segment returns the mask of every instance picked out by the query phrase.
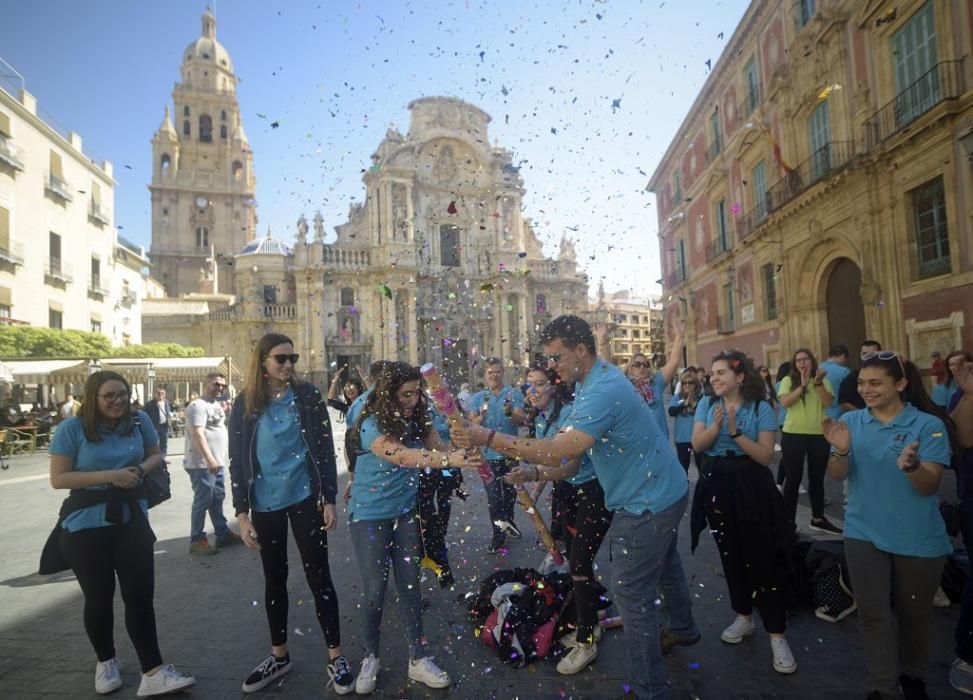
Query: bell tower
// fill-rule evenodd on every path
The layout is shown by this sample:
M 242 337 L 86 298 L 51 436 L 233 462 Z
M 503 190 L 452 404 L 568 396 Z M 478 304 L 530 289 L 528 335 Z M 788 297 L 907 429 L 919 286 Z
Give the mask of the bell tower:
M 237 81 L 229 54 L 216 38 L 216 18 L 208 8 L 203 15 L 201 35 L 184 50 L 180 78 L 173 91 L 173 111 L 166 105 L 163 123 L 152 138 L 153 167 L 151 184 L 152 224 L 150 256 L 155 268 L 154 275 L 164 286 L 169 296 L 200 291 L 200 269 L 211 270 L 213 256 L 218 269 L 219 293 L 233 293 L 232 259 L 256 236 L 255 185 L 252 152 L 242 124 L 235 90 Z

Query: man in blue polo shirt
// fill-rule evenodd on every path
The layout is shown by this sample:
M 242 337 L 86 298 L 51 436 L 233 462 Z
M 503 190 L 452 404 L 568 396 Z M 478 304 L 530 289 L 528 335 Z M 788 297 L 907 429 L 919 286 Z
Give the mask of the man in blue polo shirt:
M 649 408 L 619 369 L 597 357 L 594 336 L 588 323 L 577 316 L 559 316 L 542 331 L 540 342 L 563 380 L 576 383 L 576 399 L 562 430 L 551 439 L 527 439 L 501 434 L 474 424 L 453 431 L 453 439 L 458 445 L 488 447 L 500 453 L 538 466 L 532 478 L 552 481 L 570 477 L 577 471 L 581 455 L 588 454 L 604 491 L 606 508 L 614 512 L 610 533 L 612 595 L 625 622 L 624 633 L 630 662 L 629 687 L 636 698 L 666 698 L 670 696 L 668 675 L 662 657 L 658 624 L 657 591 L 662 592 L 670 619 L 666 633 L 670 644 L 693 644 L 700 638 L 692 616 L 692 601 L 677 548 L 678 529 L 686 508 L 688 496 L 687 479 L 674 451 L 657 426 Z
M 504 373 L 502 360 L 490 357 L 485 363 L 484 377 L 486 388 L 472 395 L 469 400 L 468 419 L 488 430 L 510 435 L 517 435 L 519 425 L 524 423 L 524 401 L 522 392 L 517 388 L 503 385 Z M 485 449 L 482 453 L 489 471 L 489 477 L 481 471 L 488 498 L 489 512 L 493 533 L 490 548 L 490 552 L 497 552 L 505 543 L 506 537 L 520 538 L 521 534 L 514 521 L 515 488 L 502 479 L 517 462 L 491 449 Z
M 827 378 L 834 389 L 834 393 L 831 406 L 825 407 L 826 416 L 836 419 L 840 418 L 843 412 L 840 406 L 839 396 L 841 384 L 851 372 L 849 366 L 850 358 L 849 349 L 844 345 L 838 344 L 830 347 L 828 360 L 821 363 L 820 367 L 825 369 Z

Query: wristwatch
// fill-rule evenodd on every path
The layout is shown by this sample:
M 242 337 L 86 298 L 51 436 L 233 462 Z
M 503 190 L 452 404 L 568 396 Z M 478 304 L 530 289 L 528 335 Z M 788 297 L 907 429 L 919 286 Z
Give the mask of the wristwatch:
M 733 439 L 739 438 L 743 435 L 742 431 L 738 430 L 734 433 L 729 434 L 729 437 Z
M 441 465 L 444 469 L 445 468 L 449 467 L 449 454 L 445 452 L 444 451 L 441 461 Z

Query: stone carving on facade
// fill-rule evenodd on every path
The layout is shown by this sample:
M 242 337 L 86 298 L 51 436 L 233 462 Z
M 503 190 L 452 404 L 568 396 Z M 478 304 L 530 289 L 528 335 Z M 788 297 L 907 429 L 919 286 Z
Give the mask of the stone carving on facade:
M 301 244 L 305 244 L 307 239 L 308 229 L 309 231 L 308 222 L 302 213 L 297 222 L 297 242 Z
M 404 242 L 409 241 L 409 236 L 410 224 L 408 215 L 407 194 L 407 188 L 404 184 L 394 183 L 392 187 L 393 240 Z
M 456 180 L 457 172 L 457 166 L 452 146 L 448 145 L 440 145 L 438 154 L 435 159 L 434 172 L 434 177 L 439 184 L 448 184 L 452 183 Z
M 576 261 L 576 253 L 574 241 L 567 237 L 562 237 L 560 244 L 560 248 L 559 259 L 565 261 Z
M 315 215 L 313 222 L 314 228 L 314 241 L 318 243 L 323 243 L 324 239 L 324 231 L 323 218 L 319 210 Z

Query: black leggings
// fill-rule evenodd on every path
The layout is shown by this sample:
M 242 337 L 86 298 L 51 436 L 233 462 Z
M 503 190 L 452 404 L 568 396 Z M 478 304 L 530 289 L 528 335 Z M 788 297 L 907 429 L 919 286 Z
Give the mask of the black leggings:
M 784 432 L 781 439 L 781 448 L 782 452 L 781 465 L 785 474 L 783 494 L 786 515 L 793 523 L 796 518 L 796 513 L 799 491 L 803 476 L 805 456 L 808 464 L 808 492 L 812 510 L 812 519 L 820 519 L 824 517 L 824 477 L 830 450 L 829 444 L 822 435 L 811 435 L 788 433 Z
M 114 613 L 113 608 L 116 574 L 125 606 L 125 626 L 138 656 L 143 674 L 163 664 L 158 643 L 153 602 L 154 594 L 154 564 L 152 540 L 137 536 L 135 527 L 131 525 L 117 525 L 82 530 L 72 533 L 62 529 L 60 537 L 61 550 L 76 576 L 84 595 L 84 624 L 86 632 L 100 662 L 108 661 L 116 656 L 113 638 Z
M 572 576 L 586 579 L 573 581 L 575 604 L 578 625 L 577 638 L 581 641 L 590 640 L 597 622 L 597 590 L 594 579 L 594 559 L 611 523 L 613 512 L 606 510 L 604 492 L 597 479 L 592 479 L 580 485 L 565 484 L 573 489 L 574 496 L 572 504 L 561 509 L 559 513 L 563 535 L 568 547 L 570 572 Z
M 692 442 L 679 442 L 675 444 L 675 449 L 680 463 L 688 474 L 691 459 L 699 470 L 699 463 L 695 453 L 692 448 Z
M 429 472 L 421 471 L 419 476 L 418 507 L 424 555 L 434 561 L 445 569 L 449 569 L 446 535 L 451 512 L 451 498 L 454 491 L 462 481 L 462 476 L 458 473 L 444 476 L 441 470 L 436 469 Z
M 336 593 L 329 570 L 327 537 L 322 514 L 313 497 L 284 509 L 266 512 L 251 511 L 251 521 L 261 545 L 260 553 L 265 579 L 265 607 L 270 628 L 272 645 L 281 646 L 287 643 L 288 607 L 287 581 L 288 573 L 287 546 L 287 527 L 288 519 L 304 566 L 305 575 L 315 600 L 317 617 L 328 648 L 340 647 L 339 611 Z

